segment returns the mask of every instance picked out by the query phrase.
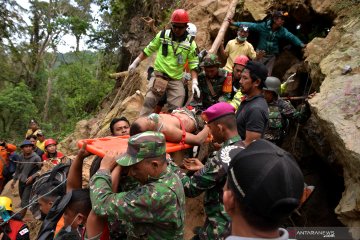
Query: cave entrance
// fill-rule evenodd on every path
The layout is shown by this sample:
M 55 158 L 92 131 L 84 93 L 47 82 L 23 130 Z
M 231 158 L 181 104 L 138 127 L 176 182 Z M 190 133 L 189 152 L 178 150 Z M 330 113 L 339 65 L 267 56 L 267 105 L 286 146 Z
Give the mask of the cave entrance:
M 289 13 L 285 20 L 284 27 L 286 28 L 303 42 L 306 44 L 316 37 L 325 38 L 333 25 L 333 21 L 336 16 L 331 13 L 325 14 L 318 14 L 310 7 L 305 6 L 299 7 L 299 5 L 279 5 L 277 10 L 281 10 Z M 284 75 L 291 66 L 303 60 L 303 52 L 301 48 L 294 46 L 288 41 L 284 40 L 279 42 L 280 53 L 274 66 L 272 75 L 275 76 L 284 81 Z M 250 22 L 255 22 L 252 15 L 245 11 L 235 15 L 234 17 L 234 21 Z M 237 37 L 237 28 L 231 26 L 227 31 L 224 38 L 224 45 L 226 46 L 227 42 Z M 259 33 L 250 30 L 248 40 L 254 47 L 256 50 L 259 38 Z M 267 21 L 271 19 L 270 14 L 262 20 L 257 22 Z M 270 11 L 274 11 L 275 9 L 271 9 Z

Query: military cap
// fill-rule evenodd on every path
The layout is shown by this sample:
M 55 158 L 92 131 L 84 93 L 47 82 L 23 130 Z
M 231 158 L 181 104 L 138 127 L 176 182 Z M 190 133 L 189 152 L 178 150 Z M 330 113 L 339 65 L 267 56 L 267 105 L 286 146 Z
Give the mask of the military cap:
M 117 161 L 118 164 L 122 166 L 130 166 L 140 162 L 144 159 L 149 158 L 157 158 L 164 157 L 165 159 L 166 153 L 166 145 L 165 138 L 163 134 L 159 132 L 148 131 L 146 132 L 140 133 L 129 138 L 127 152 L 121 156 Z
M 200 67 L 206 67 L 217 66 L 222 63 L 220 63 L 216 54 L 210 53 L 212 54 L 207 55 L 200 64 Z

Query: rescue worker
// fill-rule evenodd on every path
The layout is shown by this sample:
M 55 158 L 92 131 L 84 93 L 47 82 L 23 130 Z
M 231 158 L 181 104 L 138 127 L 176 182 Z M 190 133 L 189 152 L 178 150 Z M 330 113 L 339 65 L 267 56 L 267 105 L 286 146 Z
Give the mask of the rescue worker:
M 285 137 L 286 131 L 289 124 L 289 119 L 294 119 L 299 120 L 302 114 L 296 110 L 289 101 L 284 100 L 279 97 L 280 91 L 281 82 L 278 78 L 274 77 L 267 77 L 265 82 L 264 93 L 264 97 L 268 104 L 269 114 L 269 121 L 268 128 L 265 133 L 264 138 L 280 146 L 284 137 Z
M 240 105 L 243 95 L 240 89 L 240 84 L 241 74 L 245 67 L 245 66 L 249 60 L 250 59 L 246 56 L 242 55 L 236 57 L 234 62 L 232 76 L 232 87 L 231 100 L 227 101 L 237 110 Z
M 64 159 L 64 154 L 59 151 L 57 151 L 57 142 L 53 139 L 47 139 L 45 142 L 45 152 L 42 156 L 42 160 L 45 161 L 49 161 L 54 165 L 56 165 L 62 162 L 63 157 Z
M 15 173 L 13 178 L 13 182 L 11 184 L 11 188 L 14 188 L 17 180 L 19 180 L 19 193 L 21 200 L 21 207 L 25 208 L 20 213 L 23 218 L 25 215 L 27 210 L 26 206 L 28 205 L 31 191 L 33 183 L 34 183 L 36 178 L 40 175 L 40 170 L 42 165 L 40 157 L 35 153 L 34 154 L 33 149 L 34 145 L 28 140 L 24 140 L 20 146 L 22 153 L 20 156 L 19 164 L 18 162 Z
M 40 156 L 38 157 L 42 157 L 42 156 L 44 153 L 43 149 L 42 151 L 39 147 L 38 148 L 36 144 L 37 142 L 37 136 L 33 135 L 31 135 L 26 138 L 26 139 L 30 141 L 34 146 L 34 148 L 33 149 L 36 154 Z
M 166 158 L 165 145 L 165 137 L 161 133 L 149 131 L 132 136 L 129 139 L 127 152 L 115 160 L 115 154 L 105 156 L 101 163 L 100 168 L 90 181 L 90 193 L 93 211 L 98 215 L 110 219 L 125 220 L 127 226 L 127 233 L 128 239 L 183 239 L 185 208 L 185 197 L 181 181 L 172 171 L 168 166 Z M 127 192 L 113 193 L 111 186 L 111 178 L 110 173 L 115 167 L 117 162 L 120 172 L 128 171 L 128 175 L 137 179 L 141 185 L 134 189 Z M 89 238 L 93 237 L 101 233 L 103 227 L 101 224 L 91 228 L 87 228 L 87 233 Z M 97 228 L 98 232 L 92 232 Z M 93 220 L 90 224 L 94 224 Z
M 240 90 L 245 96 L 238 109 L 236 113 L 237 123 L 237 127 L 239 134 L 243 140 L 246 147 L 249 144 L 254 140 L 262 138 L 268 125 L 268 107 L 266 102 L 262 94 L 262 88 L 264 87 L 264 83 L 268 74 L 265 66 L 261 63 L 253 61 L 249 61 L 246 65 L 241 75 L 240 84 Z
M 276 58 L 280 51 L 279 46 L 279 40 L 285 40 L 289 41 L 293 44 L 302 48 L 307 46 L 297 37 L 290 32 L 283 26 L 285 21 L 285 17 L 288 16 L 288 12 L 276 11 L 272 14 L 272 19 L 266 21 L 257 23 L 245 22 L 235 22 L 230 19 L 229 21 L 231 25 L 238 26 L 246 26 L 252 31 L 259 32 L 259 42 L 257 46 L 257 50 L 258 58 L 261 63 L 265 64 L 268 70 L 269 77 L 271 76 L 274 65 Z
M 185 101 L 183 105 L 187 106 L 191 100 L 192 98 L 190 94 L 189 96 L 189 92 L 191 92 L 191 86 L 189 90 L 189 82 L 191 79 L 191 77 L 188 60 L 187 59 L 184 66 L 183 81 L 185 89 Z M 197 29 L 196 25 L 192 23 L 188 23 L 187 26 L 188 26 L 186 30 L 188 34 L 190 37 L 190 42 L 194 41 L 195 38 L 197 33 Z M 160 113 L 165 105 L 167 101 L 167 97 L 166 92 L 161 98 L 153 112 L 156 113 Z M 150 68 L 149 66 L 148 73 L 148 80 L 152 79 L 151 78 L 151 74 L 154 70 L 151 66 L 152 70 L 150 74 L 149 73 Z M 174 109 L 167 109 L 168 112 L 170 112 Z M 198 50 L 195 51 L 198 52 Z
M 16 149 L 16 146 L 12 144 L 6 143 L 5 141 L 1 141 L 0 144 L 0 195 L 4 187 L 12 178 L 13 172 L 14 174 L 16 167 L 16 163 L 12 162 L 14 156 L 19 156 L 15 153 Z M 14 159 L 17 160 L 19 159 Z
M 196 51 L 196 45 L 195 41 L 191 41 L 191 37 L 186 30 L 189 19 L 188 13 L 182 9 L 177 9 L 172 13 L 171 20 L 171 29 L 160 31 L 156 36 L 134 61 L 129 67 L 129 72 L 132 72 L 139 64 L 142 61 L 157 51 L 157 55 L 154 66 L 155 70 L 152 77 L 149 82 L 149 88 L 146 94 L 143 107 L 140 112 L 140 116 L 146 116 L 153 112 L 157 104 L 166 91 L 167 99 L 168 109 L 174 109 L 182 106 L 185 98 L 185 89 L 182 81 L 184 64 L 188 59 L 189 69 L 191 70 L 192 86 L 192 91 L 200 97 L 200 91 L 198 87 L 197 73 L 196 69 L 199 63 Z
M 199 87 L 201 94 L 200 98 L 195 98 L 194 102 L 191 104 L 205 110 L 212 105 L 220 101 L 224 101 L 227 99 L 223 91 L 223 85 L 225 80 L 227 76 L 227 71 L 219 67 L 220 63 L 216 54 L 210 54 L 206 56 L 200 64 L 200 67 L 203 67 L 204 71 L 199 74 L 198 79 L 199 83 Z
M 42 131 L 41 130 L 36 133 L 37 139 L 36 146 L 43 151 L 45 151 L 45 140 L 46 140 L 44 135 Z
M 213 137 L 213 141 L 222 145 L 221 149 L 212 153 L 204 166 L 198 159 L 194 158 L 184 159 L 184 167 L 191 171 L 196 171 L 191 177 L 184 174 L 180 174 L 181 180 L 183 184 L 186 197 L 196 197 L 205 191 L 204 200 L 204 206 L 206 217 L 204 226 L 196 231 L 196 236 L 192 239 L 222 239 L 226 236 L 230 223 L 230 218 L 225 212 L 222 200 L 222 190 L 226 180 L 226 174 L 230 159 L 223 159 L 220 157 L 236 146 L 245 148 L 237 131 L 234 107 L 227 103 L 221 102 L 213 105 L 203 112 L 203 116 L 210 130 Z
M 240 55 L 244 55 L 253 60 L 256 58 L 256 53 L 251 43 L 247 42 L 247 38 L 249 34 L 249 30 L 248 26 L 240 25 L 238 29 L 237 36 L 235 39 L 229 41 L 226 46 L 224 51 L 223 45 L 221 43 L 220 49 L 220 53 L 224 58 L 228 58 L 226 64 L 224 68 L 225 70 L 230 72 L 231 71 L 235 61 L 236 57 Z
M 42 131 L 39 128 L 39 126 L 37 122 L 33 119 L 31 119 L 29 123 L 29 126 L 27 131 L 25 137 L 26 138 L 31 135 L 35 135 L 36 137 L 36 133 L 37 135 L 38 131 Z
M 0 230 L 0 234 L 4 234 L 3 235 L 1 239 L 6 240 L 30 240 L 30 232 L 28 226 L 16 215 L 9 219 L 14 213 L 13 210 L 12 201 L 9 197 L 1 196 L 0 197 L 0 224 L 1 222 Z M 3 223 L 6 222 L 5 224 Z

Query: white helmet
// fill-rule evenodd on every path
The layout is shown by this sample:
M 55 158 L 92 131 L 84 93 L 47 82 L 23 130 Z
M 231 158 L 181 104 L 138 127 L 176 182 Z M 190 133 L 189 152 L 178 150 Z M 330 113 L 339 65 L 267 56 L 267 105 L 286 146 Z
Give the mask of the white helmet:
M 197 29 L 196 25 L 192 24 L 194 23 L 189 23 L 186 25 L 188 25 L 187 29 L 186 29 L 189 35 L 195 37 L 197 33 Z

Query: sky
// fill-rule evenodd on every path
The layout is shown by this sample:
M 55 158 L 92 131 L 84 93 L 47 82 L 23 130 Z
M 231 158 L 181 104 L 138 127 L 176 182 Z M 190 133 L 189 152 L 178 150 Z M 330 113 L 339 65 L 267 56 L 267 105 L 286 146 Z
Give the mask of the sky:
M 76 39 L 75 37 L 68 34 L 63 37 L 63 38 L 61 42 L 62 43 L 57 46 L 59 52 L 64 53 L 72 51 L 74 51 L 76 47 Z M 28 0 L 16 0 L 16 1 L 19 5 L 25 9 L 29 10 L 30 6 L 30 4 Z M 86 50 L 88 49 L 85 43 L 88 39 L 85 35 L 80 41 L 79 48 L 80 46 L 80 51 L 82 50 Z M 94 18 L 97 15 L 99 8 L 97 5 L 93 4 L 91 6 Z M 29 15 L 25 14 L 23 17 L 25 22 L 30 23 L 29 19 Z

